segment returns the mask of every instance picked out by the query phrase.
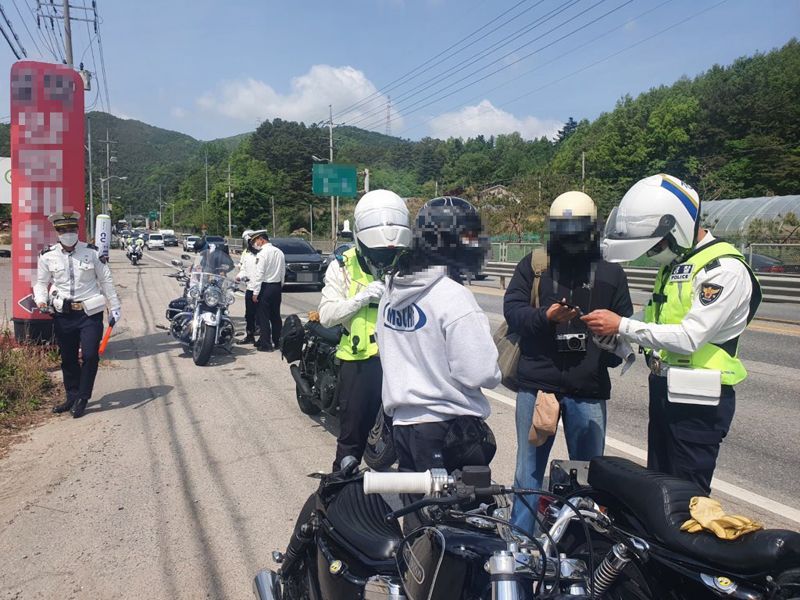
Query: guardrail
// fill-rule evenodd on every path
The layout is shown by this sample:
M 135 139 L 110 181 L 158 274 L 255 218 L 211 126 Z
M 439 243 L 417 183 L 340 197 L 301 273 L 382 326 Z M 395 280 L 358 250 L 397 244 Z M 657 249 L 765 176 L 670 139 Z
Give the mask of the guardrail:
M 789 274 L 782 275 L 774 274 L 758 274 L 758 278 L 761 284 L 764 295 L 764 301 L 773 302 L 800 303 L 800 276 Z M 628 267 L 624 269 L 628 278 L 629 289 L 648 291 L 652 290 L 657 272 L 656 268 L 642 268 Z M 506 280 L 511 278 L 516 267 L 516 263 L 494 262 L 488 262 L 482 272 L 488 275 L 497 276 L 500 280 L 501 286 L 504 290 L 506 286 Z

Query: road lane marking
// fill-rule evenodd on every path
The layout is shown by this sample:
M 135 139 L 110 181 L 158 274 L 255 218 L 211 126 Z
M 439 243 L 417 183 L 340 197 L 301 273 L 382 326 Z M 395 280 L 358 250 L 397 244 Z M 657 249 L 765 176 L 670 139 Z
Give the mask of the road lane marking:
M 712 482 L 712 488 L 720 492 L 738 499 L 791 521 L 800 524 L 800 510 L 788 506 L 719 479 L 714 478 Z M 646 462 L 647 454 L 644 450 L 620 440 L 607 436 L 606 444 L 614 449 L 634 457 L 641 461 Z M 492 390 L 483 389 L 484 394 L 491 399 L 515 408 L 516 404 L 513 399 Z

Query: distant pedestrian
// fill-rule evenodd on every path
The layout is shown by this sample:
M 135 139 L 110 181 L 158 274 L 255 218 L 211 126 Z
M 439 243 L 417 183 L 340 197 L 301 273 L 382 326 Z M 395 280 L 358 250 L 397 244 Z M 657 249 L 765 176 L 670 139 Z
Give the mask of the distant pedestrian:
M 103 313 L 107 303 L 110 310 L 110 325 L 118 322 L 121 315 L 119 302 L 108 265 L 101 260 L 96 246 L 78 240 L 79 212 L 54 213 L 48 218 L 58 233 L 59 243 L 44 249 L 38 259 L 37 281 L 34 286 L 34 299 L 41 310 L 47 309 L 49 296 L 54 310 L 54 329 L 61 356 L 61 364 L 67 400 L 53 408 L 53 412 L 60 413 L 71 410 L 74 418 L 81 418 L 91 397 L 99 363 L 99 347 L 103 332 Z
M 255 276 L 252 286 L 254 290 L 252 300 L 257 305 L 256 318 L 260 331 L 260 335 L 256 345 L 259 351 L 272 352 L 278 345 L 282 326 L 280 310 L 282 297 L 282 290 L 285 274 L 285 258 L 283 252 L 269 242 L 269 238 L 266 229 L 253 232 L 251 240 L 253 248 L 257 253 L 254 270 Z

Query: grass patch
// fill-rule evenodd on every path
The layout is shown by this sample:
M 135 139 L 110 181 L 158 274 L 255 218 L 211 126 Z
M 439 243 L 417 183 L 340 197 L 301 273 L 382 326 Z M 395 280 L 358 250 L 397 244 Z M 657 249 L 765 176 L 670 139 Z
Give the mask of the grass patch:
M 8 329 L 4 328 L 0 335 L 0 424 L 34 411 L 53 398 L 55 388 L 50 372 L 59 366 L 58 351 L 52 347 L 22 343 L 15 340 Z

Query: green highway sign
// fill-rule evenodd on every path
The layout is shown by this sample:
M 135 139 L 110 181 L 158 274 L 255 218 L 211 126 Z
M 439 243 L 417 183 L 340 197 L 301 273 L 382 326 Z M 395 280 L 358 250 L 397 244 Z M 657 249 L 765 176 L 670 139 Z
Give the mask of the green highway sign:
M 312 190 L 314 195 L 325 196 L 331 196 L 352 197 L 356 196 L 357 190 L 357 182 L 356 169 L 354 166 L 338 164 L 322 164 L 318 163 L 313 165 Z
M 154 220 L 158 218 L 158 212 L 154 210 L 153 210 L 149 212 L 149 218 L 150 220 Z

